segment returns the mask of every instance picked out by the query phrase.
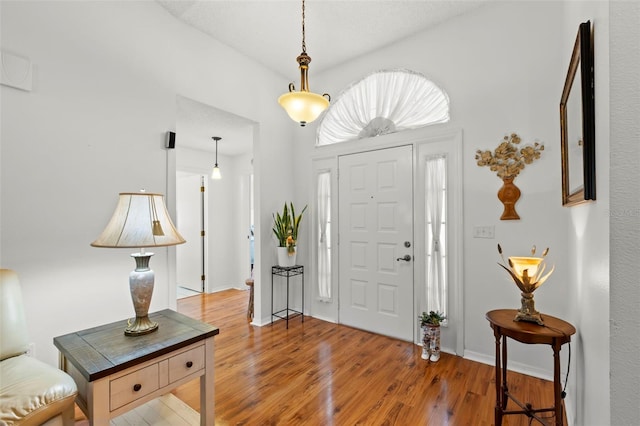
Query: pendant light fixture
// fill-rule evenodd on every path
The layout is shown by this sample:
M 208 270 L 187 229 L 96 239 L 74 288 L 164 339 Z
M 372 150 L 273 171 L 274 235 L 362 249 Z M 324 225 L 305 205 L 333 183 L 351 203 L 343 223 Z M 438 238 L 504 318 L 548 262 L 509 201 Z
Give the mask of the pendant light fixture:
M 290 118 L 304 126 L 313 121 L 329 106 L 330 96 L 327 94 L 320 95 L 309 91 L 308 80 L 308 68 L 312 58 L 306 54 L 305 29 L 305 0 L 302 0 L 302 52 L 297 58 L 301 75 L 301 84 L 300 91 L 296 92 L 293 82 L 289 84 L 289 92 L 282 95 L 278 98 L 278 102 L 285 110 L 288 114 Z
M 217 137 L 215 136 L 211 138 L 215 141 L 216 145 L 216 155 L 215 164 L 212 171 L 211 175 L 211 179 L 218 180 L 222 179 L 222 175 L 220 169 L 218 165 L 218 141 L 221 140 L 221 137 Z

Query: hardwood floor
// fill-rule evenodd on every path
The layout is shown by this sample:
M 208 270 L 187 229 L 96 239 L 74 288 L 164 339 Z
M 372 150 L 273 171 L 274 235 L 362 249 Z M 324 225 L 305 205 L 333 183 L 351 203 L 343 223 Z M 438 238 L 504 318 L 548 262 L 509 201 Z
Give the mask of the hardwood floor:
M 494 418 L 495 392 L 493 367 L 446 354 L 435 364 L 420 359 L 421 348 L 414 344 L 307 317 L 303 325 L 298 317 L 290 322 L 288 331 L 281 321 L 272 326 L 254 327 L 247 322 L 246 312 L 249 295 L 247 291 L 229 290 L 224 292 L 188 297 L 178 301 L 178 312 L 220 327 L 220 334 L 216 337 L 215 362 L 215 425 L 492 425 Z M 552 382 L 509 372 L 509 388 L 522 401 L 530 402 L 536 407 L 552 405 Z M 174 393 L 193 408 L 199 411 L 199 382 L 194 381 L 177 389 Z M 506 416 L 503 425 L 528 425 L 530 420 L 525 416 Z M 487 324 L 487 339 L 494 338 Z

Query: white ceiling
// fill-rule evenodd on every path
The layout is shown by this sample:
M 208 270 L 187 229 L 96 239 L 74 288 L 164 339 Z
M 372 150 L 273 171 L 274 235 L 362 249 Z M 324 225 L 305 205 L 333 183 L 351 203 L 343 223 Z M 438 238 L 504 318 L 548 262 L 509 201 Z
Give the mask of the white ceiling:
M 218 155 L 233 156 L 242 154 L 252 150 L 253 132 L 253 124 L 250 120 L 179 95 L 177 100 L 176 147 L 185 147 L 214 152 L 215 148 L 215 143 L 212 137 L 216 136 L 222 138 L 218 142 Z
M 482 6 L 492 0 L 305 0 L 306 51 L 313 59 L 310 65 L 310 80 L 314 74 L 339 65 L 353 58 L 373 51 Z M 280 74 L 298 86 L 299 74 L 296 58 L 301 51 L 302 33 L 302 0 L 155 0 L 175 17 L 196 28 Z M 192 133 L 200 132 L 197 143 L 192 144 L 184 135 L 177 134 L 177 144 L 182 140 L 185 145 L 207 150 L 216 148 L 210 136 L 220 136 L 224 139 L 219 143 L 219 153 L 226 155 L 235 155 L 250 148 L 250 141 L 239 140 L 251 125 L 238 117 L 225 117 L 219 124 L 214 113 L 204 111 L 196 112 L 199 103 L 183 99 L 191 111 L 190 125 L 194 126 Z M 239 122 L 243 128 L 237 136 L 232 130 Z M 206 118 L 208 123 L 198 123 L 196 117 Z

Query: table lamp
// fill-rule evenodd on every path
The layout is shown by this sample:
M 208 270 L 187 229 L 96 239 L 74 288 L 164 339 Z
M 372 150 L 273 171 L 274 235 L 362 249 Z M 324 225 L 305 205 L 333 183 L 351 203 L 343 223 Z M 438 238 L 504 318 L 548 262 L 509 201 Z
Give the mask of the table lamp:
M 518 287 L 521 291 L 521 306 L 516 315 L 513 321 L 520 321 L 533 322 L 544 326 L 544 322 L 540 313 L 535 309 L 534 296 L 534 291 L 542 285 L 554 270 L 555 266 L 545 275 L 543 275 L 546 267 L 544 260 L 549 250 L 548 248 L 544 250 L 542 257 L 534 257 L 536 249 L 534 245 L 531 250 L 531 257 L 508 257 L 508 267 L 502 264 L 498 264 L 507 271 Z M 498 243 L 498 252 L 502 256 L 502 247 Z
M 163 194 L 141 192 L 137 193 L 120 193 L 117 206 L 107 226 L 96 240 L 90 244 L 94 247 L 121 248 L 140 248 L 140 252 L 131 254 L 136 263 L 136 268 L 129 275 L 130 290 L 136 316 L 133 322 L 129 322 L 123 334 L 130 336 L 137 336 L 147 334 L 157 330 L 159 324 L 149 319 L 148 313 L 154 286 L 154 273 L 149 267 L 149 260 L 154 253 L 145 252 L 145 248 L 170 246 L 185 243 L 185 239 L 180 235 L 173 224 L 166 208 Z

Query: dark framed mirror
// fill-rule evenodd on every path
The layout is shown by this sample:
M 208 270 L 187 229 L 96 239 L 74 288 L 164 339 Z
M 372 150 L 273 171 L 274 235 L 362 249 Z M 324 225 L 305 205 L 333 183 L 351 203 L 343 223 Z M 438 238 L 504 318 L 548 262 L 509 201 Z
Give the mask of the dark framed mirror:
M 562 171 L 562 200 L 563 206 L 571 206 L 596 199 L 595 170 L 595 111 L 594 88 L 594 59 L 591 21 L 580 24 L 562 94 L 560 105 L 561 143 Z

